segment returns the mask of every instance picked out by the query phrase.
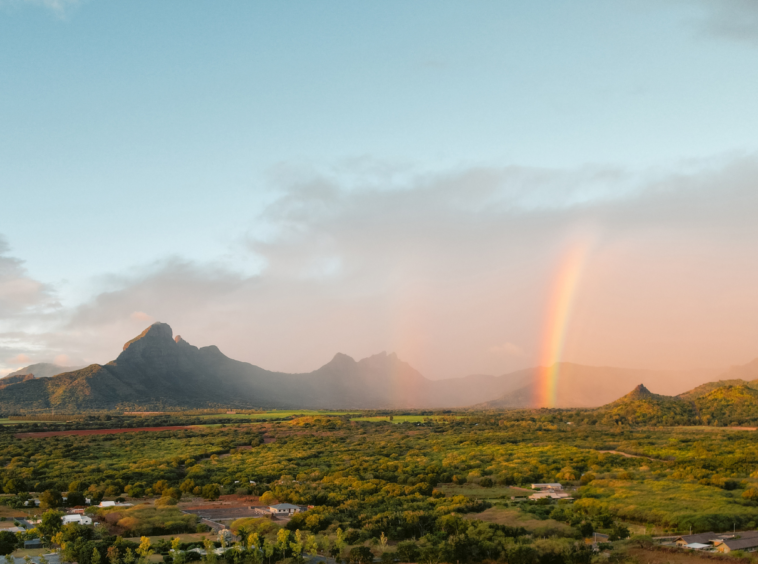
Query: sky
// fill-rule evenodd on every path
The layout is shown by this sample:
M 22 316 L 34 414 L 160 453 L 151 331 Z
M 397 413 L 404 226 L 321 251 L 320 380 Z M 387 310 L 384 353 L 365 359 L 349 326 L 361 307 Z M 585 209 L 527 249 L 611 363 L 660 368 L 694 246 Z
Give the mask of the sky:
M 217 345 L 229 356 L 277 371 L 313 371 L 339 351 L 359 359 L 382 351 L 395 352 L 429 378 L 501 373 L 558 360 L 633 368 L 682 369 L 724 367 L 758 358 L 758 85 L 758 5 L 751 0 L 521 1 L 246 2 L 0 0 L 0 376 L 35 361 L 79 365 L 115 359 L 123 344 L 154 321 L 164 321 L 193 345 Z

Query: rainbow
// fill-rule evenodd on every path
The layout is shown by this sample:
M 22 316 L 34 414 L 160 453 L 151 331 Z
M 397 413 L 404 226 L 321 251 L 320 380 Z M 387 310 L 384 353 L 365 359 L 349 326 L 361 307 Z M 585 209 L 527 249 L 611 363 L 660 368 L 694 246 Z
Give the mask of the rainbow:
M 577 288 L 589 253 L 590 246 L 586 241 L 571 246 L 562 258 L 552 286 L 548 301 L 548 305 L 543 342 L 541 350 L 539 375 L 536 390 L 536 405 L 540 407 L 555 407 L 559 374 L 559 363 L 562 357 L 573 304 Z

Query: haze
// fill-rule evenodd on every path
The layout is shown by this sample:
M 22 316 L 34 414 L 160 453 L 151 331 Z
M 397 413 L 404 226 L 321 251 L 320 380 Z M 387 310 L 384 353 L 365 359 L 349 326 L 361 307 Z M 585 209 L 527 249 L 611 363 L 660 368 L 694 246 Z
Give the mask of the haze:
M 216 344 L 228 355 L 275 371 L 312 371 L 340 351 L 356 358 L 390 350 L 431 379 L 478 373 L 497 374 L 558 360 L 600 366 L 681 370 L 725 367 L 758 358 L 758 108 L 757 104 L 758 4 L 741 0 L 653 2 L 311 2 L 231 3 L 0 1 L 0 376 L 35 361 L 76 365 L 113 360 L 123 344 L 154 321 L 164 321 L 195 346 Z

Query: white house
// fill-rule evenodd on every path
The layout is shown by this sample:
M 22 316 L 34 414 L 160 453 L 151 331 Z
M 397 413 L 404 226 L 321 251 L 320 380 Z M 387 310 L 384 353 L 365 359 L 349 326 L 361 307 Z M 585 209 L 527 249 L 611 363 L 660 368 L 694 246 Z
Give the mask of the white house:
M 303 509 L 299 506 L 287 503 L 280 503 L 282 504 L 273 505 L 268 507 L 270 513 L 277 515 L 289 515 L 303 511 L 301 510 Z
M 62 518 L 62 524 L 65 525 L 71 523 L 77 523 L 81 525 L 92 525 L 93 522 L 91 518 L 85 515 L 79 514 L 71 514 L 69 515 L 64 515 Z
M 561 491 L 547 490 L 542 490 L 529 496 L 529 499 L 535 500 L 547 498 L 552 499 L 573 499 L 566 493 Z

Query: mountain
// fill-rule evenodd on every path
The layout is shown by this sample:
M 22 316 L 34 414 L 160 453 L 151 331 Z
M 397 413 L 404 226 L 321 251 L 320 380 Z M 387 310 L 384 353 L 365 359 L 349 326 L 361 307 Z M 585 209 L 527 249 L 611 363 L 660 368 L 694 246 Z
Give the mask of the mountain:
M 657 425 L 686 425 L 695 423 L 697 419 L 697 411 L 691 402 L 675 397 L 661 395 L 650 392 L 644 385 L 640 384 L 631 392 L 611 403 L 598 409 L 599 414 L 602 415 L 601 422 L 608 424 Z
M 172 329 L 165 323 L 156 323 L 147 328 L 142 334 L 126 343 L 116 359 L 104 365 L 93 365 L 47 378 L 39 378 L 11 384 L 0 389 L 0 410 L 6 412 L 55 409 L 62 410 L 92 410 L 141 407 L 158 409 L 219 406 L 238 407 L 363 409 L 386 408 L 462 407 L 494 397 L 514 388 L 520 383 L 519 374 L 499 376 L 475 376 L 445 381 L 431 381 L 393 354 L 382 353 L 359 361 L 338 353 L 329 363 L 310 373 L 290 374 L 271 372 L 257 366 L 228 358 L 215 346 L 197 348 L 178 336 L 174 339 Z
M 563 362 L 551 367 L 551 371 L 558 371 L 556 398 L 556 407 L 566 408 L 579 407 L 589 408 L 601 406 L 612 402 L 627 392 L 632 382 L 640 382 L 666 395 L 675 395 L 698 383 L 706 382 L 718 373 L 712 370 L 686 371 L 660 371 L 588 366 Z M 543 369 L 532 369 L 524 372 L 523 381 L 524 385 L 508 392 L 497 398 L 475 406 L 481 409 L 525 408 L 540 407 L 538 390 L 541 385 Z
M 37 363 L 24 367 L 9 374 L 2 380 L 4 380 L 9 377 L 21 375 L 32 374 L 38 378 L 42 378 L 51 377 L 61 373 L 76 370 L 82 367 L 71 367 L 63 366 L 51 363 Z

